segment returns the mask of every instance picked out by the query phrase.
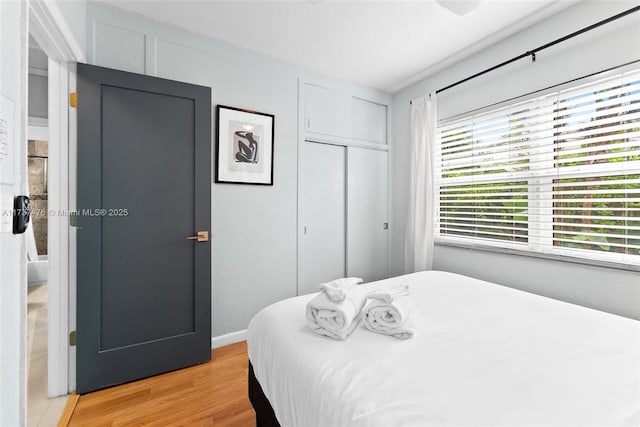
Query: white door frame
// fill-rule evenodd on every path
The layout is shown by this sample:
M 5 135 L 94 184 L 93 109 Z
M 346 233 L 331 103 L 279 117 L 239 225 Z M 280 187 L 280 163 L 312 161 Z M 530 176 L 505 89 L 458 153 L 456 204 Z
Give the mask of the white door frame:
M 69 332 L 75 324 L 75 236 L 70 228 L 68 215 L 75 197 L 75 124 L 68 102 L 69 92 L 75 88 L 75 63 L 85 61 L 84 55 L 62 14 L 55 3 L 44 0 L 29 0 L 29 28 L 31 34 L 49 58 L 48 108 L 49 112 L 49 152 L 48 251 L 48 397 L 66 395 L 75 388 L 75 355 L 69 346 Z

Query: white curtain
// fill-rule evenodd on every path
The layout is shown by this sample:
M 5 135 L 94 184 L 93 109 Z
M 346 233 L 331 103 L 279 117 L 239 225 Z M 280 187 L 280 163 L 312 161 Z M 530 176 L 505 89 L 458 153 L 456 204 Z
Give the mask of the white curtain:
M 413 100 L 411 110 L 411 130 L 410 173 L 408 212 L 406 235 L 405 258 L 405 269 L 407 273 L 432 269 L 433 261 L 434 235 L 434 199 L 433 152 L 436 141 L 436 95 L 433 93 L 426 96 Z

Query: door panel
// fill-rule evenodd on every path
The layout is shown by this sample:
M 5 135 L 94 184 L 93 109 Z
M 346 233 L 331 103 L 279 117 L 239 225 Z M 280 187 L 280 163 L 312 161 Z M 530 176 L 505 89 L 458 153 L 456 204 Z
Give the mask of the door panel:
M 305 230 L 302 263 L 303 276 L 300 284 L 299 295 L 316 292 L 320 283 L 344 277 L 345 273 L 345 212 L 346 206 L 345 147 L 308 142 L 305 142 L 303 178 L 303 213 Z
M 387 139 L 387 106 L 355 97 L 351 97 L 351 138 L 384 144 L 386 144 Z
M 330 89 L 321 87 L 307 83 L 305 86 L 305 97 L 306 101 L 305 106 L 305 128 L 307 132 L 317 133 L 327 135 L 346 137 L 350 137 L 350 97 L 343 93 Z
M 347 154 L 348 158 L 348 183 L 347 244 L 348 276 L 363 277 L 365 282 L 388 278 L 388 230 L 384 227 L 388 220 L 388 197 L 387 152 L 350 147 Z
M 184 239 L 210 228 L 211 139 L 211 97 L 209 88 L 92 66 L 78 64 L 78 238 L 77 390 L 82 393 L 184 367 L 210 359 L 211 335 L 210 243 Z

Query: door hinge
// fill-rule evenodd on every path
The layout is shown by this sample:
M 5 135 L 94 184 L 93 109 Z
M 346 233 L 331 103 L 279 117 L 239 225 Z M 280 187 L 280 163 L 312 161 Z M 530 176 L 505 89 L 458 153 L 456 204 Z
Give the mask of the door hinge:
M 78 99 L 77 98 L 77 93 L 75 92 L 71 92 L 69 95 L 69 103 L 70 107 L 75 108 L 77 108 Z
M 69 335 L 69 345 L 72 346 L 76 346 L 77 340 L 77 333 L 74 329 L 74 331 L 71 331 Z

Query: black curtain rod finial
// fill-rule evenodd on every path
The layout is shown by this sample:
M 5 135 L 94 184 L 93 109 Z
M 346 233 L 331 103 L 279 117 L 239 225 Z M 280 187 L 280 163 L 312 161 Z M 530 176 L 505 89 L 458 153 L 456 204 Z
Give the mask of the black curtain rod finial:
M 531 55 L 532 62 L 536 62 L 536 53 L 534 52 L 532 52 Z

